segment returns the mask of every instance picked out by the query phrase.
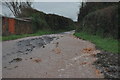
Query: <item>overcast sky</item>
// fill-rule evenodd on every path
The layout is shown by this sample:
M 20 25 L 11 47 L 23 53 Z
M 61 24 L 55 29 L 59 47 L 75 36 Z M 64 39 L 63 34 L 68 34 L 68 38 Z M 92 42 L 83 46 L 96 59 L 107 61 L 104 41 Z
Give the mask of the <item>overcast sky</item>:
M 36 3 L 36 1 L 33 5 L 34 8 L 38 10 L 42 11 L 46 13 L 51 13 L 56 14 L 70 18 L 75 21 L 77 20 L 77 15 L 79 11 L 80 3 L 74 2 L 42 2 Z
M 80 3 L 76 2 L 33 2 L 33 8 L 38 9 L 36 10 L 42 11 L 48 14 L 48 13 L 55 14 L 63 16 L 70 18 L 75 21 L 77 20 L 77 15 L 79 11 Z M 4 6 L 2 6 L 2 13 L 3 15 L 12 16 L 12 15 L 9 10 L 10 9 L 8 9 Z

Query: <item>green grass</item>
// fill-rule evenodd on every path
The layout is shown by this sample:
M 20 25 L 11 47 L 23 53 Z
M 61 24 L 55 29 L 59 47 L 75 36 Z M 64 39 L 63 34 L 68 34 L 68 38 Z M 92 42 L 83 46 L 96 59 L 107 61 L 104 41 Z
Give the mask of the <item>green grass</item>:
M 2 41 L 13 40 L 26 37 L 35 36 L 39 36 L 47 34 L 51 34 L 55 33 L 64 32 L 63 30 L 56 31 L 46 30 L 43 30 L 39 31 L 35 33 L 31 34 L 27 34 L 17 35 L 3 36 L 2 39 Z
M 87 33 L 83 32 L 78 32 L 80 33 L 76 32 L 74 35 L 78 37 L 89 41 L 93 43 L 98 47 L 104 51 L 115 53 L 118 53 L 118 43 L 119 41 L 112 38 L 103 38 L 99 36 L 95 35 L 91 35 Z

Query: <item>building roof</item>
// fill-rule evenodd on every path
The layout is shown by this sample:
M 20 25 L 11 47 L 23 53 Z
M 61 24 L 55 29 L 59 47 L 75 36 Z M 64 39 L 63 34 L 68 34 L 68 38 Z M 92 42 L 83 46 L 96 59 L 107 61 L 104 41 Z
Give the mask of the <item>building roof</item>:
M 33 18 L 15 18 L 11 17 L 1 16 L 4 17 L 14 19 L 24 21 L 29 21 Z

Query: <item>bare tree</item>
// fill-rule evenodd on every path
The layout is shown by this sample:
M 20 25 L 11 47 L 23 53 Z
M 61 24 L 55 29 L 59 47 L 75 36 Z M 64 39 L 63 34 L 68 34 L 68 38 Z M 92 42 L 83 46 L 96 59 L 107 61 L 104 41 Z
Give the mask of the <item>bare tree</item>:
M 3 2 L 3 6 L 4 4 L 7 8 L 8 7 L 15 17 L 19 17 L 19 16 L 22 12 L 21 13 L 22 9 L 27 8 L 33 8 L 31 6 L 32 4 L 33 3 L 27 0 L 24 2 L 23 2 L 19 0 L 13 0 L 10 2 L 7 1 Z

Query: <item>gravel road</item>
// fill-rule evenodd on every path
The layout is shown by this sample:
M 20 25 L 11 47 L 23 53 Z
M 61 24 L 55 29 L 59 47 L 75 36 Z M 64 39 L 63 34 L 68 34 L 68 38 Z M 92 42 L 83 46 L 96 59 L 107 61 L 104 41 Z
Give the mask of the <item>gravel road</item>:
M 95 67 L 93 64 L 94 61 L 96 61 L 95 55 L 101 51 L 95 49 L 95 45 L 87 41 L 85 41 L 81 39 L 79 39 L 74 36 L 73 35 L 74 31 L 69 31 L 71 32 L 67 32 L 60 34 L 55 34 L 39 36 L 31 37 L 24 38 L 15 40 L 8 41 L 4 41 L 2 44 L 3 48 L 2 52 L 4 53 L 2 54 L 3 60 L 3 78 L 104 78 L 103 74 L 97 69 Z

